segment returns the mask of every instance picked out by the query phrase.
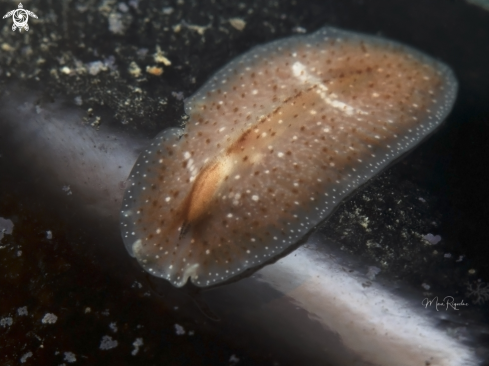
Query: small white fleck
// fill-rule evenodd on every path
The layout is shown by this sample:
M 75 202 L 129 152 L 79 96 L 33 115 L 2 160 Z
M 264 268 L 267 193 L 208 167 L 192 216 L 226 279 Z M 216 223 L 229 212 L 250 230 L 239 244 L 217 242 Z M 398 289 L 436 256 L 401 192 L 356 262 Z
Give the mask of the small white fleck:
M 166 197 L 165 200 L 167 202 L 169 202 L 171 199 L 171 197 Z
M 56 323 L 57 319 L 57 316 L 54 314 L 50 313 L 46 313 L 41 321 L 42 321 L 43 324 L 52 324 Z
M 64 352 L 64 361 L 68 362 L 69 363 L 73 363 L 77 361 L 76 356 L 74 353 L 70 352 Z
M 177 335 L 183 335 L 185 334 L 185 330 L 184 329 L 181 325 L 177 324 L 175 324 L 175 330 Z
M 25 353 L 20 359 L 20 361 L 21 363 L 25 363 L 29 357 L 30 357 L 34 354 L 33 353 L 29 351 L 30 352 Z
M 11 326 L 13 323 L 13 319 L 10 317 L 0 318 L 0 326 L 4 328 L 7 327 Z
M 139 352 L 139 348 L 143 345 L 143 339 L 141 338 L 137 338 L 132 344 L 135 348 L 131 353 L 134 357 Z
M 259 200 L 259 196 L 257 195 L 253 195 L 252 198 L 253 201 L 258 201 Z
M 438 244 L 441 240 L 442 239 L 440 235 L 434 235 L 430 233 L 422 237 L 431 244 L 434 245 Z
M 109 324 L 109 328 L 115 333 L 116 333 L 118 329 L 116 324 L 117 323 L 113 322 Z
M 229 362 L 235 364 L 239 362 L 239 358 L 235 355 L 234 354 L 232 355 L 231 356 L 229 360 Z
M 108 336 L 103 336 L 99 347 L 102 350 L 107 350 L 112 349 L 118 346 L 118 342 L 117 340 L 113 340 L 112 337 Z
M 281 152 L 280 152 L 276 155 L 280 158 L 281 158 L 285 155 Z

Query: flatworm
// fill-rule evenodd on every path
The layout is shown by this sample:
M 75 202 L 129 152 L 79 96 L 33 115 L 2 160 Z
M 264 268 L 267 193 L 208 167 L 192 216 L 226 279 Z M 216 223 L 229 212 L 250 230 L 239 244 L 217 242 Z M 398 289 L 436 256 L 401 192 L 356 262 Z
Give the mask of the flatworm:
M 189 120 L 184 130 L 174 128 L 161 132 L 138 159 L 130 175 L 130 185 L 124 196 L 121 217 L 122 236 L 127 249 L 150 274 L 169 280 L 176 287 L 184 286 L 189 279 L 200 288 L 217 284 L 271 260 L 296 243 L 326 218 L 342 200 L 400 156 L 415 146 L 441 123 L 449 112 L 456 96 L 457 81 L 447 66 L 408 47 L 384 39 L 326 27 L 310 35 L 290 37 L 257 47 L 234 60 L 213 76 L 185 105 Z

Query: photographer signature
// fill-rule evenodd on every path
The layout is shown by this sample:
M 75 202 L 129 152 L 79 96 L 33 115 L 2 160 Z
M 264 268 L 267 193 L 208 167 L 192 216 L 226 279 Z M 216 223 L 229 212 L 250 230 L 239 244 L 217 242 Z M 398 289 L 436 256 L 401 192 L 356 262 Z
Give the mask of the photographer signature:
M 433 305 L 435 306 L 437 311 L 439 311 L 439 307 L 444 308 L 447 312 L 450 307 L 454 310 L 458 311 L 460 306 L 468 306 L 468 304 L 463 301 L 456 303 L 453 297 L 451 296 L 447 296 L 440 302 L 439 303 L 438 298 L 437 296 L 432 299 L 431 300 L 427 298 L 423 299 L 422 304 L 426 308 Z

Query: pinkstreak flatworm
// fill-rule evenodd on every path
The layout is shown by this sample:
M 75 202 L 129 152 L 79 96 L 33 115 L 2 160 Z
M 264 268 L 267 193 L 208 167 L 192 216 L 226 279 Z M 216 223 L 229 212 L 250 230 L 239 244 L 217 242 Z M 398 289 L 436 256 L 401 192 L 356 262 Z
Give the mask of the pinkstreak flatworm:
M 447 66 L 408 47 L 380 38 L 324 27 L 311 35 L 291 37 L 257 47 L 235 59 L 213 76 L 185 105 L 189 120 L 184 130 L 174 128 L 161 132 L 138 159 L 130 175 L 130 185 L 124 196 L 121 217 L 122 236 L 127 249 L 150 274 L 169 280 L 176 287 L 184 286 L 189 278 L 197 286 L 203 287 L 220 283 L 277 257 L 322 222 L 341 201 L 398 157 L 415 146 L 441 123 L 449 112 L 456 96 L 457 83 L 453 74 Z

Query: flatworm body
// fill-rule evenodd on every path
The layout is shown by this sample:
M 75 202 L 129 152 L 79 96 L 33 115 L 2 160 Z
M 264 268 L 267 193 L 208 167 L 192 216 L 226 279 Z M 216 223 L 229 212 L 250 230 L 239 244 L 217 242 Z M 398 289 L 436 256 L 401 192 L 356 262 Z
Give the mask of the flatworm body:
M 415 146 L 441 123 L 449 112 L 456 96 L 457 82 L 448 67 L 408 47 L 383 39 L 330 28 L 324 28 L 310 35 L 287 38 L 257 47 L 234 60 L 212 77 L 185 105 L 189 120 L 184 130 L 172 129 L 162 132 L 140 156 L 130 175 L 130 186 L 124 196 L 121 218 L 122 236 L 127 249 L 149 273 L 168 280 L 175 286 L 184 286 L 188 279 L 201 287 L 217 284 L 272 259 L 297 242 L 330 214 L 341 201 L 398 157 Z

